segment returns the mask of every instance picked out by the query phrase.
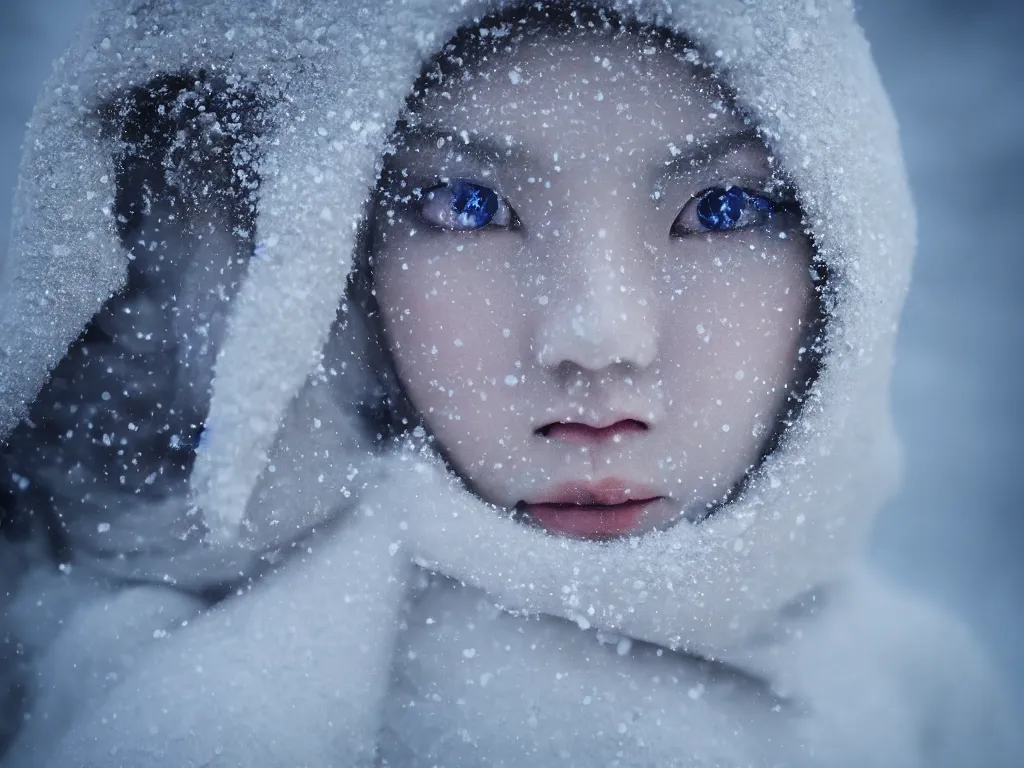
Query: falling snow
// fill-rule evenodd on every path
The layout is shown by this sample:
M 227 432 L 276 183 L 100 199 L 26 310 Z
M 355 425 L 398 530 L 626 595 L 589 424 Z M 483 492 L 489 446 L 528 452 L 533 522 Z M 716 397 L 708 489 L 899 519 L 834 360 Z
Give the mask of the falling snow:
M 900 593 L 860 564 L 874 517 L 896 480 L 897 457 L 885 411 L 890 358 L 914 243 L 895 123 L 848 6 L 803 2 L 744 5 L 739 16 L 711 0 L 670 4 L 684 38 L 606 33 L 607 13 L 577 35 L 553 35 L 429 0 L 348 9 L 325 1 L 133 3 L 100 0 L 103 9 L 56 71 L 32 121 L 0 315 L 0 370 L 4 524 L 13 521 L 0 575 L 18 583 L 1 627 L 18 653 L 0 703 L 20 732 L 2 766 L 108 764 L 112 753 L 179 764 L 257 764 L 270 753 L 295 764 L 482 765 L 790 764 L 921 765 L 927 736 L 943 756 L 999 749 L 1004 712 L 971 643 L 953 620 Z M 412 99 L 413 76 L 439 50 Z M 462 23 L 471 26 L 448 48 L 445 35 Z

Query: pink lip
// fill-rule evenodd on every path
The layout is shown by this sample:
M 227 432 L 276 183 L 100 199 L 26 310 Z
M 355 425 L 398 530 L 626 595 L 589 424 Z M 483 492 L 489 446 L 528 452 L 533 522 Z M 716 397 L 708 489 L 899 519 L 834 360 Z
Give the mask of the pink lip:
M 616 478 L 609 478 L 597 483 L 565 483 L 536 501 L 520 506 L 529 519 L 550 533 L 590 539 L 603 539 L 621 536 L 635 530 L 646 509 L 664 497 L 650 489 Z
M 595 426 L 583 423 L 573 422 L 558 422 L 547 425 L 538 430 L 543 436 L 549 439 L 588 445 L 616 439 L 626 435 L 646 431 L 648 426 L 637 419 L 621 419 L 606 426 Z

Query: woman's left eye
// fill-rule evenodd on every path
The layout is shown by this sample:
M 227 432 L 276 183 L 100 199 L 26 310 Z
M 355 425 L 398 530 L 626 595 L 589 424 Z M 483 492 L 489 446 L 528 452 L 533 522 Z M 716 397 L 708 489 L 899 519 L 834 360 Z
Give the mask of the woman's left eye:
M 465 231 L 479 230 L 489 226 L 507 229 L 513 229 L 519 225 L 518 217 L 503 197 L 489 187 L 464 180 L 457 179 L 447 183 L 443 183 L 424 191 L 419 205 L 420 215 L 428 224 L 444 230 Z
M 750 190 L 735 186 L 709 188 L 695 195 L 683 208 L 672 224 L 670 235 L 679 236 L 704 232 L 726 232 L 758 225 L 777 213 L 783 212 L 786 206 Z

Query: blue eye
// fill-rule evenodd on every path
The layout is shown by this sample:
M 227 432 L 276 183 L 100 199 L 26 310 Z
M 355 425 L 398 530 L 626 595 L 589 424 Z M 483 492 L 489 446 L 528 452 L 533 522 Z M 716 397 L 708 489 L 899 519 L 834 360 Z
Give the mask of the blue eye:
M 444 230 L 467 231 L 478 230 L 488 226 L 510 229 L 518 225 L 518 220 L 506 200 L 489 187 L 458 179 L 451 182 L 437 185 L 424 193 L 420 207 L 420 214 L 427 223 Z
M 678 236 L 703 232 L 725 232 L 758 225 L 776 213 L 783 212 L 787 207 L 764 196 L 736 186 L 710 188 L 698 194 L 685 206 L 671 226 L 671 234 Z
M 742 191 L 734 186 L 724 190 L 711 190 L 703 194 L 698 198 L 697 211 L 698 220 L 702 226 L 713 231 L 722 231 L 734 228 L 741 218 L 745 208 L 745 199 Z

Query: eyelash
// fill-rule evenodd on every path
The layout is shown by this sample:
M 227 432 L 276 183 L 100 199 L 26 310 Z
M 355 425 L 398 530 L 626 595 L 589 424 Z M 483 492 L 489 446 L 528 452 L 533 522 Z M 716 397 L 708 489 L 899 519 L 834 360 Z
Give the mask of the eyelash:
M 734 231 L 758 226 L 775 215 L 794 212 L 795 203 L 788 200 L 777 200 L 752 190 L 732 185 L 711 187 L 696 194 L 686 203 L 671 225 L 670 234 L 677 237 L 696 234 Z
M 420 215 L 426 223 L 443 230 L 454 231 L 474 231 L 490 227 L 513 230 L 521 226 L 518 216 L 508 203 L 506 199 L 489 187 L 462 179 L 455 179 L 424 190 L 417 205 Z
M 492 228 L 515 230 L 522 226 L 519 217 L 505 198 L 489 187 L 463 179 L 455 179 L 447 182 L 442 182 L 422 192 L 416 206 L 421 218 L 429 225 L 442 230 L 465 232 Z M 670 234 L 676 238 L 694 234 L 735 231 L 760 225 L 775 214 L 792 212 L 793 203 L 773 199 L 751 190 L 731 185 L 726 187 L 717 186 L 703 190 L 692 197 L 684 206 L 670 227 Z

